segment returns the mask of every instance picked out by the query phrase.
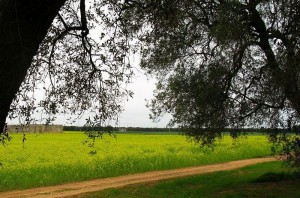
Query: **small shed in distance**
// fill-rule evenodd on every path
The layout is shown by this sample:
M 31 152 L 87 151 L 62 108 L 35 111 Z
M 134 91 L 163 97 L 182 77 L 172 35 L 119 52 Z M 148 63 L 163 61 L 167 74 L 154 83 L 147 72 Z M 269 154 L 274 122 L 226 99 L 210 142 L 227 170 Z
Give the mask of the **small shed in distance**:
M 120 129 L 119 127 L 119 132 L 126 132 L 127 131 L 125 127 L 121 127 Z
M 32 124 L 30 125 L 8 125 L 7 127 L 7 131 L 10 132 L 29 132 L 36 133 L 43 132 L 47 132 L 62 133 L 63 131 L 63 126 L 61 125 L 47 125 L 37 124 Z

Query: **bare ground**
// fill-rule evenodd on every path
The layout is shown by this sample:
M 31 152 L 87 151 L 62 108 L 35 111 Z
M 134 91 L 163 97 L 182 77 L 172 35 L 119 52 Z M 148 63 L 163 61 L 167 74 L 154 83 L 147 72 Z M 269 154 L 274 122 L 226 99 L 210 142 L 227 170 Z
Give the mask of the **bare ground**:
M 242 160 L 235 161 L 218 164 L 207 165 L 194 167 L 170 170 L 141 173 L 109 178 L 100 179 L 88 181 L 72 183 L 58 185 L 56 186 L 42 187 L 25 190 L 21 190 L 8 192 L 4 192 L 0 193 L 0 198 L 14 198 L 19 197 L 30 198 L 34 197 L 35 198 L 55 198 L 68 197 L 85 193 L 98 191 L 110 188 L 115 188 L 122 187 L 133 184 L 143 183 L 169 179 L 199 174 L 209 173 L 219 171 L 230 170 L 239 168 L 259 163 L 266 162 L 275 161 L 276 159 L 272 157 L 267 157 L 265 158 L 258 158 Z

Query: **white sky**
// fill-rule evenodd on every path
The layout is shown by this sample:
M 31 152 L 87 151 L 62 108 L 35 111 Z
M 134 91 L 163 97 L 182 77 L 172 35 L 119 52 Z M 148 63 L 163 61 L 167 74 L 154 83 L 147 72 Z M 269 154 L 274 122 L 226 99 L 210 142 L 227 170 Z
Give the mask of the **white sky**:
M 167 116 L 162 117 L 158 123 L 154 123 L 153 121 L 149 119 L 150 110 L 146 106 L 147 103 L 146 100 L 150 100 L 153 96 L 153 92 L 155 88 L 155 80 L 145 75 L 138 65 L 139 65 L 139 57 L 136 55 L 131 55 L 130 60 L 132 65 L 135 69 L 134 70 L 135 75 L 132 80 L 132 84 L 127 87 L 134 92 L 133 98 L 129 98 L 127 102 L 125 100 L 123 105 L 124 111 L 120 114 L 119 121 L 119 127 L 153 127 L 164 128 L 168 123 L 171 117 L 170 115 L 165 115 Z M 57 119 L 52 124 L 73 125 L 79 125 L 81 126 L 85 124 L 85 119 L 83 118 L 78 120 L 77 123 L 70 124 L 67 120 L 70 116 L 66 115 L 57 115 Z M 101 29 L 101 27 L 97 27 L 96 29 L 90 32 L 97 41 L 97 36 Z M 7 120 L 7 124 L 19 124 L 20 122 L 16 119 L 14 120 Z M 38 119 L 41 117 L 44 117 L 44 115 L 32 115 Z M 114 121 L 110 125 L 114 126 Z
M 132 84 L 127 87 L 134 92 L 133 98 L 129 98 L 128 101 L 124 100 L 123 106 L 124 110 L 119 117 L 119 127 L 153 127 L 164 128 L 168 123 L 171 116 L 169 115 L 164 116 L 158 123 L 154 123 L 153 121 L 149 119 L 150 110 L 146 106 L 146 100 L 150 100 L 153 96 L 153 92 L 155 88 L 155 80 L 150 78 L 143 74 L 143 72 L 135 69 L 135 75 L 132 80 Z M 85 125 L 85 119 L 83 118 L 78 120 L 77 123 L 71 124 L 67 122 L 68 115 L 57 115 L 57 119 L 52 124 L 73 125 Z M 19 120 L 7 120 L 8 124 L 19 124 Z M 115 126 L 114 121 L 110 125 Z M 42 115 L 33 116 L 38 118 Z
M 135 78 L 133 78 L 133 82 L 129 88 L 135 93 L 133 97 L 129 101 L 125 103 L 124 107 L 125 111 L 121 114 L 120 119 L 120 125 L 125 127 L 129 126 L 144 127 L 166 127 L 167 124 L 170 118 L 170 115 L 167 115 L 162 118 L 160 122 L 156 123 L 149 119 L 150 110 L 146 106 L 146 100 L 150 100 L 153 96 L 153 91 L 155 88 L 155 79 L 149 79 L 144 75 L 141 72 L 137 73 Z
M 148 127 L 165 128 L 168 123 L 171 117 L 170 115 L 166 115 L 157 123 L 156 123 L 149 119 L 150 110 L 146 107 L 147 101 L 145 100 L 150 100 L 153 96 L 153 92 L 155 88 L 155 80 L 150 78 L 145 75 L 141 71 L 137 71 L 134 76 L 132 80 L 132 84 L 127 87 L 134 92 L 133 98 L 129 98 L 128 101 L 124 100 L 123 106 L 124 110 L 119 117 L 119 127 Z M 66 116 L 62 115 L 53 123 L 57 124 L 68 125 L 65 117 Z M 77 125 L 83 125 L 86 121 L 83 119 L 78 121 Z M 114 122 L 110 124 L 114 127 Z M 77 124 L 72 124 L 75 125 Z

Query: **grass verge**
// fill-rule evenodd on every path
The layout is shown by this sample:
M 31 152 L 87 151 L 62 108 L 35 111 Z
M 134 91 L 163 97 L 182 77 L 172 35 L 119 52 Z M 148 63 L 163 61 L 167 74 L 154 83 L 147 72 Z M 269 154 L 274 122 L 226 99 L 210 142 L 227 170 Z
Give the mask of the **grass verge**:
M 255 165 L 231 171 L 224 171 L 215 173 L 182 178 L 146 184 L 134 185 L 118 189 L 110 189 L 103 191 L 85 194 L 73 197 L 89 197 L 108 198 L 112 197 L 117 198 L 130 198 L 134 197 L 147 198 L 179 198 L 220 197 L 224 197 L 228 198 L 233 197 L 280 197 L 285 198 L 296 197 L 300 197 L 300 193 L 299 189 L 300 183 L 300 174 L 291 169 L 284 167 L 281 162 L 270 162 Z

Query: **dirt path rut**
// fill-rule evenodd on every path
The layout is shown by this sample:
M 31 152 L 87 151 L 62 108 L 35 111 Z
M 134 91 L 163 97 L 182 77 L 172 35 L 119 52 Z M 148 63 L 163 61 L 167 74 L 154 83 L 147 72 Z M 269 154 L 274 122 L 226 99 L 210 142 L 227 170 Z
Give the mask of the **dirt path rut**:
M 266 162 L 275 161 L 276 159 L 272 157 L 267 157 L 265 158 L 258 158 L 242 160 L 234 161 L 218 164 L 206 165 L 194 167 L 177 169 L 172 170 L 158 171 L 135 174 L 116 177 L 73 183 L 65 184 L 54 186 L 34 188 L 32 189 L 7 192 L 0 193 L 0 198 L 14 198 L 18 197 L 31 198 L 50 198 L 48 197 L 55 198 L 67 197 L 77 195 L 84 193 L 98 191 L 110 188 L 114 188 L 123 187 L 127 185 L 134 184 L 150 182 L 168 179 L 193 175 L 200 174 L 209 173 L 219 171 L 230 170 L 247 166 L 259 163 Z

